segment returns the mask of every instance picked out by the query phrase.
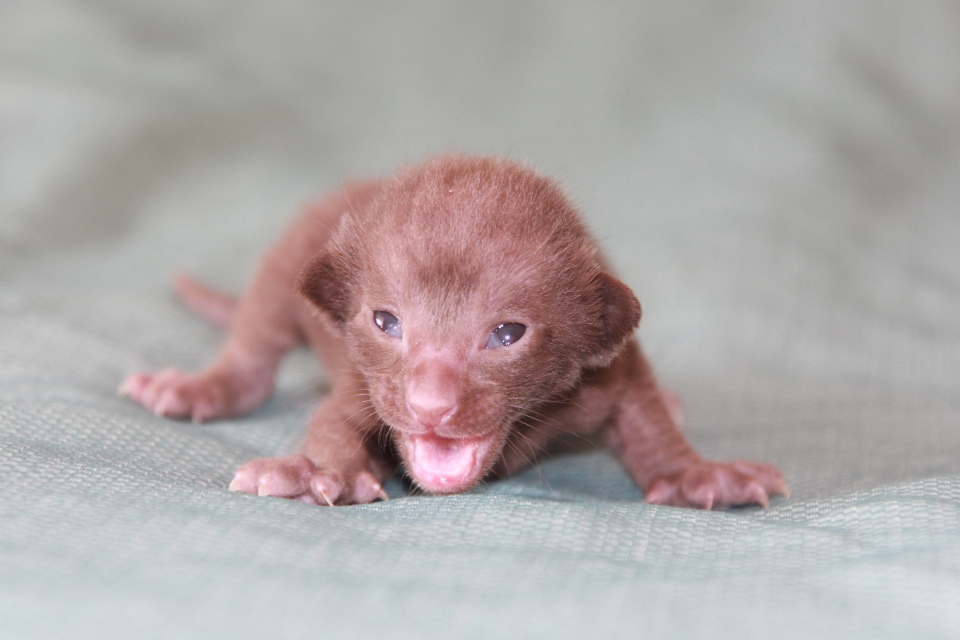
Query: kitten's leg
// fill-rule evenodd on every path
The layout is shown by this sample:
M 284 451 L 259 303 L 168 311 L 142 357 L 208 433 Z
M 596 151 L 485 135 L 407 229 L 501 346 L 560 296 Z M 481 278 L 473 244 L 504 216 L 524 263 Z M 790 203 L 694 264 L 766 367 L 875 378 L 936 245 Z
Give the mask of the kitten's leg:
M 378 182 L 347 184 L 343 188 L 304 208 L 300 216 L 292 222 L 276 244 L 264 255 L 252 283 L 242 298 L 230 323 L 229 339 L 216 361 L 204 371 L 190 375 L 170 368 L 157 374 L 140 373 L 129 376 L 119 390 L 155 413 L 200 421 L 233 416 L 248 412 L 263 402 L 272 391 L 276 371 L 283 354 L 304 340 L 306 303 L 295 293 L 295 283 L 306 261 L 324 246 L 343 212 L 366 202 L 376 190 Z
M 297 321 L 297 306 L 302 304 L 293 291 L 293 285 L 302 261 L 290 258 L 279 245 L 265 255 L 251 285 L 239 303 L 227 342 L 213 364 L 197 374 L 168 369 L 155 373 L 136 373 L 126 378 L 119 391 L 158 415 L 191 419 L 197 422 L 239 415 L 252 410 L 264 401 L 272 391 L 276 370 L 283 355 L 303 340 Z
M 363 504 L 387 497 L 381 486 L 392 469 L 379 454 L 381 444 L 387 444 L 383 425 L 371 401 L 364 381 L 354 365 L 341 336 L 329 327 L 308 304 L 302 301 L 299 310 L 299 322 L 307 341 L 321 362 L 333 389 L 314 411 L 307 430 L 302 452 L 295 455 L 254 460 L 238 468 L 230 489 L 254 495 L 283 497 L 321 505 Z
M 709 509 L 733 505 L 756 504 L 768 506 L 770 496 L 788 493 L 788 488 L 780 471 L 771 465 L 743 461 L 731 462 L 714 462 L 703 459 L 687 442 L 674 420 L 648 364 L 636 346 L 624 356 L 632 359 L 626 387 L 614 417 L 614 425 L 623 464 L 646 494 L 645 500 L 651 503 Z
M 388 499 L 381 485 L 389 474 L 389 466 L 370 451 L 378 444 L 374 439 L 381 437 L 379 420 L 370 406 L 362 387 L 345 385 L 334 390 L 315 411 L 308 429 L 303 452 L 288 456 L 254 460 L 239 467 L 230 486 L 231 490 L 253 495 L 281 497 L 321 505 L 366 504 L 378 499 Z

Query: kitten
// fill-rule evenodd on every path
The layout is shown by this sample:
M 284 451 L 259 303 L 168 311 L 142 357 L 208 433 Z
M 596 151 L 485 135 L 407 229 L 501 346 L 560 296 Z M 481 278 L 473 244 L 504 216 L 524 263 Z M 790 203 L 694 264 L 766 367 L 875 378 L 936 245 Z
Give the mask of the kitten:
M 519 164 L 487 157 L 441 156 L 389 178 L 350 185 L 307 208 L 265 256 L 248 290 L 237 302 L 184 277 L 177 286 L 186 303 L 229 328 L 229 338 L 216 361 L 201 373 L 187 374 L 174 370 L 128 376 L 120 390 L 156 414 L 199 421 L 235 416 L 254 409 L 270 394 L 279 362 L 288 350 L 306 341 L 324 364 L 333 387 L 312 416 L 301 454 L 250 461 L 238 470 L 229 488 L 251 494 L 292 498 L 316 504 L 366 503 L 385 496 L 381 484 L 398 461 L 415 484 L 436 495 L 466 491 L 490 474 L 507 475 L 528 465 L 547 443 L 558 436 L 603 431 L 649 502 L 707 509 L 755 502 L 767 507 L 770 496 L 788 491 L 781 473 L 769 464 L 707 462 L 693 450 L 679 430 L 672 400 L 661 392 L 634 336 L 642 310 L 632 291 L 608 272 L 577 212 L 556 184 Z

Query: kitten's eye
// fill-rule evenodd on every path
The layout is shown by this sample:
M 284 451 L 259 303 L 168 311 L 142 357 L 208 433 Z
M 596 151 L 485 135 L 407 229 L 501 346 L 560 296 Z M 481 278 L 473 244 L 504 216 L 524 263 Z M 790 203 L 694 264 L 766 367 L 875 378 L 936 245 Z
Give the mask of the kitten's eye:
M 378 310 L 374 312 L 374 322 L 383 332 L 395 338 L 402 339 L 402 330 L 400 322 L 398 318 L 389 312 Z
M 485 348 L 492 348 L 508 346 L 519 340 L 524 334 L 526 328 L 525 325 L 517 323 L 506 323 L 500 325 L 492 331 L 489 337 Z

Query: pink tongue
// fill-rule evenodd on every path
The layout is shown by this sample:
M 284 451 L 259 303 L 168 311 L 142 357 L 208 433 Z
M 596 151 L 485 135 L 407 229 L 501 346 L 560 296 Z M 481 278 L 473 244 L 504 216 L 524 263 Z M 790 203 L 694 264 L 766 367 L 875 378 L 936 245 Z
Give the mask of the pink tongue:
M 469 440 L 446 438 L 433 435 L 424 435 L 413 438 L 413 463 L 415 475 L 429 481 L 442 485 L 462 483 L 471 480 L 476 461 L 477 444 Z

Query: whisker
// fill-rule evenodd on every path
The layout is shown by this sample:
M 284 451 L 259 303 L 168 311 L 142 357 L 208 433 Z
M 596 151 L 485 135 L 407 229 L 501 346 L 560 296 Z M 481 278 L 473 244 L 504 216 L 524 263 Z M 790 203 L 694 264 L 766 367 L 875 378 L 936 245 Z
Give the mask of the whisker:
M 512 439 L 508 439 L 505 444 L 510 447 L 521 459 L 527 467 L 535 466 L 533 461 L 531 459 L 523 450 L 516 441 Z
M 519 455 L 528 468 L 533 468 L 537 473 L 541 486 L 545 486 L 552 492 L 553 490 L 548 481 L 544 478 L 541 467 L 538 463 L 536 454 L 532 453 L 536 446 L 532 441 L 523 434 L 518 432 L 518 436 L 525 439 L 530 444 L 532 448 L 530 452 L 524 452 L 518 443 L 512 440 L 507 441 L 508 445 Z

